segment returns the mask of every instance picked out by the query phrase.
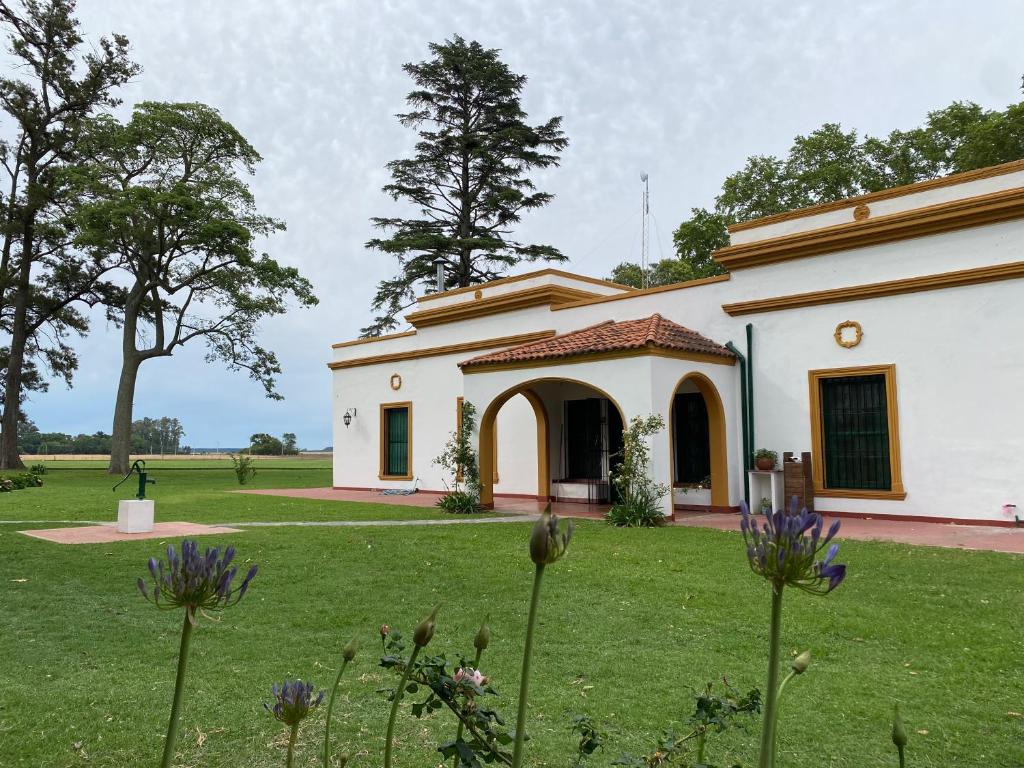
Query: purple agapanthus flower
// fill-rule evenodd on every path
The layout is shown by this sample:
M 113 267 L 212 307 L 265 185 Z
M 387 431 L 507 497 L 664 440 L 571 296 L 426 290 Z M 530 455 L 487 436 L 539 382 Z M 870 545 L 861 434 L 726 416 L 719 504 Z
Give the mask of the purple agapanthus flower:
M 841 526 L 838 520 L 833 523 L 826 534 L 822 536 L 824 521 L 822 516 L 805 508 L 797 513 L 797 504 L 794 496 L 789 511 L 763 512 L 763 524 L 751 513 L 745 502 L 741 502 L 741 528 L 747 547 L 747 555 L 752 570 L 766 579 L 778 590 L 787 585 L 817 594 L 826 594 L 841 584 L 845 576 L 846 565 L 834 562 L 839 546 L 832 541 Z
M 189 619 L 194 625 L 197 610 L 211 611 L 220 610 L 241 601 L 258 569 L 255 564 L 250 568 L 240 586 L 233 587 L 238 568 L 231 564 L 235 556 L 235 549 L 229 545 L 221 554 L 221 547 L 208 548 L 201 554 L 195 540 L 182 540 L 180 555 L 172 545 L 168 545 L 166 561 L 150 557 L 148 567 L 154 582 L 149 589 L 144 578 L 138 578 L 138 588 L 144 597 L 164 609 L 186 608 Z
M 296 726 L 314 709 L 324 701 L 324 690 L 314 696 L 314 684 L 300 680 L 290 681 L 286 679 L 280 686 L 275 683 L 272 687 L 272 693 L 275 701 L 271 704 L 264 703 L 265 709 L 273 715 L 275 719 L 289 726 Z

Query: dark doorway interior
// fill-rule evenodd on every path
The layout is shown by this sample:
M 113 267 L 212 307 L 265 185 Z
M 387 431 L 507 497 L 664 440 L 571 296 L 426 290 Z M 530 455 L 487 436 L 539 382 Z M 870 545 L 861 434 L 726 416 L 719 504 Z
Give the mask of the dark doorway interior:
M 587 485 L 586 500 L 592 503 L 607 503 L 611 495 L 610 472 L 614 472 L 621 458 L 623 423 L 617 407 L 605 398 L 596 397 L 570 400 L 564 402 L 563 459 L 561 482 Z
M 603 430 L 602 401 L 599 397 L 566 401 L 566 478 L 574 480 L 603 479 L 606 452 Z
M 709 427 L 707 407 L 702 394 L 698 392 L 688 392 L 675 394 L 673 411 L 674 453 L 675 460 L 674 479 L 676 483 L 687 484 L 695 484 L 703 482 L 711 474 Z

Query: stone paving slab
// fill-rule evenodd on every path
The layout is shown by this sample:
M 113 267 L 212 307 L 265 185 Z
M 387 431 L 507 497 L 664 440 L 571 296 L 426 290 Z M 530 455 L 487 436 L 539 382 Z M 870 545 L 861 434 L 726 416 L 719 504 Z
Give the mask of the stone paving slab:
M 112 523 L 90 526 L 82 526 L 48 529 L 23 530 L 18 532 L 31 537 L 62 544 L 86 544 L 107 543 L 162 538 L 171 538 L 221 534 L 240 533 L 240 529 L 222 526 L 214 526 L 183 522 L 155 523 L 154 531 L 141 533 L 122 533 L 116 530 L 116 524 Z
M 915 545 L 976 550 L 984 550 L 1019 554 L 1024 553 L 1024 529 L 991 526 L 947 524 L 927 521 L 917 522 L 879 519 L 842 518 L 838 538 L 874 541 L 886 541 Z M 739 532 L 739 515 L 735 513 L 677 513 L 675 525 L 712 528 Z M 830 523 L 832 519 L 826 513 L 825 518 Z

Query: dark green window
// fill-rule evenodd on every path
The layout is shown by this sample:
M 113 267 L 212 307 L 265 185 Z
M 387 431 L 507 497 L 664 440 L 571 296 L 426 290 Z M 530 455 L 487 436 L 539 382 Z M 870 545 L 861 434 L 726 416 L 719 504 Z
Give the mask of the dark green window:
M 832 489 L 892 490 L 890 454 L 889 424 L 885 374 L 825 378 L 819 379 L 825 487 Z
M 384 476 L 407 476 L 409 472 L 409 407 L 391 407 L 384 410 Z

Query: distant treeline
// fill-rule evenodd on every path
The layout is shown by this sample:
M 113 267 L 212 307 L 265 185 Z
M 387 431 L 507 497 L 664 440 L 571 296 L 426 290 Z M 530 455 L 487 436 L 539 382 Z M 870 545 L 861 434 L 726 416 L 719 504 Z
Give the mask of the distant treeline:
M 18 434 L 18 450 L 23 455 L 54 454 L 111 454 L 111 435 L 100 431 L 93 434 L 72 435 L 58 432 L 41 432 L 30 420 L 21 425 Z M 152 454 L 189 454 L 193 451 L 190 446 L 180 444 L 185 433 L 178 419 L 166 417 L 138 419 L 132 425 L 131 453 Z

